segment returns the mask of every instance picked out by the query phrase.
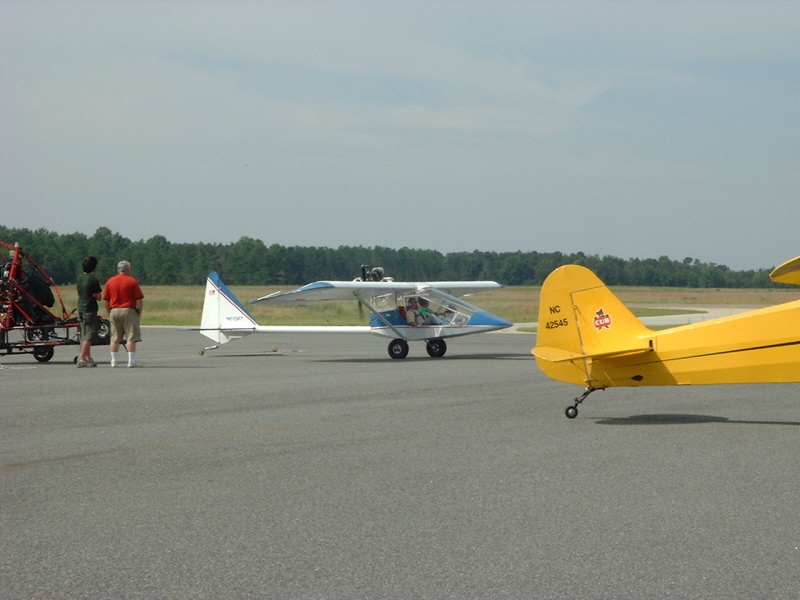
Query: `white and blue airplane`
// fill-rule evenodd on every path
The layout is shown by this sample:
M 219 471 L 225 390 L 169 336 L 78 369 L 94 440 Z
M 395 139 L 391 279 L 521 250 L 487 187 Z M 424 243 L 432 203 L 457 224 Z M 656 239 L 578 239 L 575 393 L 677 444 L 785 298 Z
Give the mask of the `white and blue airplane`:
M 342 301 L 354 299 L 371 313 L 370 326 L 260 326 L 251 314 L 226 286 L 216 272 L 209 273 L 207 281 L 200 332 L 217 344 L 204 349 L 201 353 L 251 333 L 344 332 L 369 332 L 391 338 L 388 348 L 389 357 L 400 360 L 408 355 L 410 341 L 424 341 L 430 357 L 443 357 L 447 349 L 445 338 L 455 337 L 504 329 L 514 325 L 509 321 L 464 301 L 461 297 L 504 286 L 492 281 L 436 282 L 399 282 L 383 277 L 383 269 L 362 267 L 362 277 L 353 281 L 318 281 L 285 293 L 279 292 L 253 300 L 252 303 L 295 305 L 305 305 L 323 301 Z

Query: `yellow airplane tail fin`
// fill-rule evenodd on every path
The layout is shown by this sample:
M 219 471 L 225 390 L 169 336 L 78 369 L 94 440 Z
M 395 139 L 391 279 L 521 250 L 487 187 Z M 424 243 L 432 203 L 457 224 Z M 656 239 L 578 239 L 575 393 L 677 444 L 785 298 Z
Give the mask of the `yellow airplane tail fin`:
M 652 331 L 643 325 L 595 274 L 587 268 L 575 265 L 566 265 L 555 270 L 546 279 L 541 289 L 537 341 L 537 345 L 532 352 L 537 357 L 537 363 L 544 373 L 558 380 L 592 387 L 589 367 L 592 359 L 633 354 L 652 350 Z

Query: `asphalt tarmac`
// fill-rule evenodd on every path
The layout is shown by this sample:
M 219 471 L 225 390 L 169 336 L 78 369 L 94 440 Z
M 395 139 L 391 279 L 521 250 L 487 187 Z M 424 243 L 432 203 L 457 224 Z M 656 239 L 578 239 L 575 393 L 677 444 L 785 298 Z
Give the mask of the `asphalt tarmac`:
M 78 348 L 59 348 L 50 364 L 39 364 L 31 357 L 0 357 L 0 593 L 2 599 L 427 599 L 578 598 L 783 599 L 800 597 L 800 385 L 619 389 L 593 393 L 573 421 L 563 411 L 581 389 L 544 378 L 530 355 L 534 334 L 496 333 L 451 340 L 445 358 L 429 359 L 421 344 L 413 344 L 407 360 L 390 360 L 384 338 L 355 334 L 254 335 L 199 357 L 204 340 L 198 333 L 146 328 L 138 356 L 147 367 L 76 369 L 72 362 Z M 107 361 L 107 348 L 99 347 L 94 358 Z

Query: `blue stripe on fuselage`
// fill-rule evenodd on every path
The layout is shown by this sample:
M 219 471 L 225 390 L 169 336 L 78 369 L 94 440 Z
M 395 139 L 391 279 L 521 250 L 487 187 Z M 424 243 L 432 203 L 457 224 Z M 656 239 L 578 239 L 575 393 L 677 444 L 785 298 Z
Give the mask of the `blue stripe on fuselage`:
M 404 319 L 397 309 L 381 312 L 381 315 L 392 325 L 398 326 L 403 325 L 409 325 L 405 318 Z M 372 314 L 370 320 L 370 327 L 377 328 L 385 327 L 387 325 L 374 314 Z

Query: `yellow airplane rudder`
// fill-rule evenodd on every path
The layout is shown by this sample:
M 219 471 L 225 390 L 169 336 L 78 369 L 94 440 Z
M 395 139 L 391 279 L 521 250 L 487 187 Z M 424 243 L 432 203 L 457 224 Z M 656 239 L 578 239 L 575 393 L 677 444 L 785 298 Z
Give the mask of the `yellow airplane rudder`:
M 544 373 L 558 380 L 584 385 L 591 385 L 590 368 L 591 360 L 596 358 L 649 350 L 652 334 L 594 273 L 585 267 L 574 265 L 565 265 L 552 272 L 545 281 L 541 289 L 537 341 L 537 345 L 532 352 L 537 358 L 537 363 Z

